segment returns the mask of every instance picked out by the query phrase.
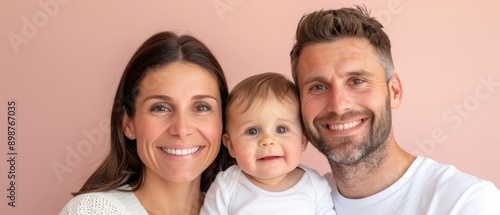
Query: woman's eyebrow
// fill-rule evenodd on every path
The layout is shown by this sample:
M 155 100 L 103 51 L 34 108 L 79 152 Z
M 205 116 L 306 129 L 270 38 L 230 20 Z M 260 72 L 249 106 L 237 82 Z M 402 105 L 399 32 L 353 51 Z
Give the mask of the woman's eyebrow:
M 152 99 L 159 99 L 167 101 L 172 101 L 173 99 L 172 97 L 165 95 L 151 95 L 147 97 L 142 101 L 146 101 Z M 214 96 L 206 94 L 201 94 L 203 95 L 196 95 L 192 96 L 191 100 L 199 100 L 207 98 L 215 100 L 217 100 L 218 99 Z

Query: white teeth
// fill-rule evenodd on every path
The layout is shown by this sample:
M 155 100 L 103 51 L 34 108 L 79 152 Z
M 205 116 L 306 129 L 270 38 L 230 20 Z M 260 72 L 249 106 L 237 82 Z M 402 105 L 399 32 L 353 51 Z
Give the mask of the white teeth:
M 331 130 L 345 130 L 350 129 L 357 126 L 358 125 L 363 121 L 361 120 L 357 121 L 348 123 L 333 125 L 327 125 L 327 127 Z
M 177 155 L 181 156 L 188 155 L 192 154 L 198 151 L 200 147 L 198 145 L 197 147 L 186 149 L 175 149 L 165 148 L 161 148 L 165 153 L 173 155 Z

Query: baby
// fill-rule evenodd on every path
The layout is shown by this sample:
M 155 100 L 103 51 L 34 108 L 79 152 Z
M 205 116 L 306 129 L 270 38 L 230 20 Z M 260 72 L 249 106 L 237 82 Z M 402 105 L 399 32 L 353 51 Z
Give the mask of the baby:
M 265 73 L 249 77 L 236 85 L 229 95 L 226 111 L 227 116 L 225 128 L 226 132 L 223 136 L 223 142 L 237 162 L 237 164 L 218 174 L 216 179 L 209 189 L 205 197 L 205 202 L 200 214 L 218 215 L 223 214 L 296 214 L 300 215 L 311 214 L 336 214 L 331 195 L 331 189 L 327 181 L 314 170 L 300 164 L 301 156 L 307 145 L 307 140 L 302 127 L 298 93 L 293 83 L 282 75 L 277 73 Z

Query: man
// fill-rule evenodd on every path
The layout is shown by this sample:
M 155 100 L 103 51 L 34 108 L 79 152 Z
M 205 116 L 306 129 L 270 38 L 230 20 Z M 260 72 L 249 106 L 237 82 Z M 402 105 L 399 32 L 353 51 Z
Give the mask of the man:
M 391 109 L 398 108 L 401 103 L 403 93 L 400 78 L 394 71 L 389 38 L 382 30 L 382 25 L 368 14 L 367 9 L 358 6 L 354 8 L 344 8 L 336 10 L 320 10 L 304 16 L 298 24 L 296 35 L 296 42 L 291 52 L 292 75 L 300 94 L 302 115 L 308 137 L 312 144 L 328 158 L 332 173 L 325 176 L 330 180 L 335 207 L 338 214 L 500 214 L 500 191 L 491 183 L 466 174 L 459 171 L 452 166 L 439 164 L 428 158 L 414 156 L 403 150 L 396 142 L 391 123 Z

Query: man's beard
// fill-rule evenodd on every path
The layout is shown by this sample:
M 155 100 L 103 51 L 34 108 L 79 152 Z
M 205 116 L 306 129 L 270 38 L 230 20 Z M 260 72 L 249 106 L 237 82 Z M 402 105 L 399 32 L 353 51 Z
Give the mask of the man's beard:
M 387 96 L 385 106 L 378 110 L 380 114 L 380 119 L 375 119 L 374 113 L 368 110 L 357 112 L 349 112 L 339 116 L 335 113 L 328 114 L 327 116 L 321 116 L 314 119 L 313 122 L 314 129 L 305 124 L 307 134 L 310 141 L 319 151 L 325 155 L 330 163 L 344 165 L 356 165 L 365 158 L 370 157 L 378 160 L 381 156 L 379 154 L 383 153 L 382 149 L 386 147 L 391 130 L 391 113 L 389 96 Z M 321 127 L 320 122 L 354 119 L 352 118 L 358 116 L 368 117 L 371 121 L 370 129 L 367 135 L 362 138 L 359 143 L 356 143 L 357 139 L 353 137 L 336 137 L 329 139 L 323 137 L 320 131 Z M 313 130 L 318 132 L 318 134 L 314 134 Z M 377 163 L 376 161 L 367 161 Z

